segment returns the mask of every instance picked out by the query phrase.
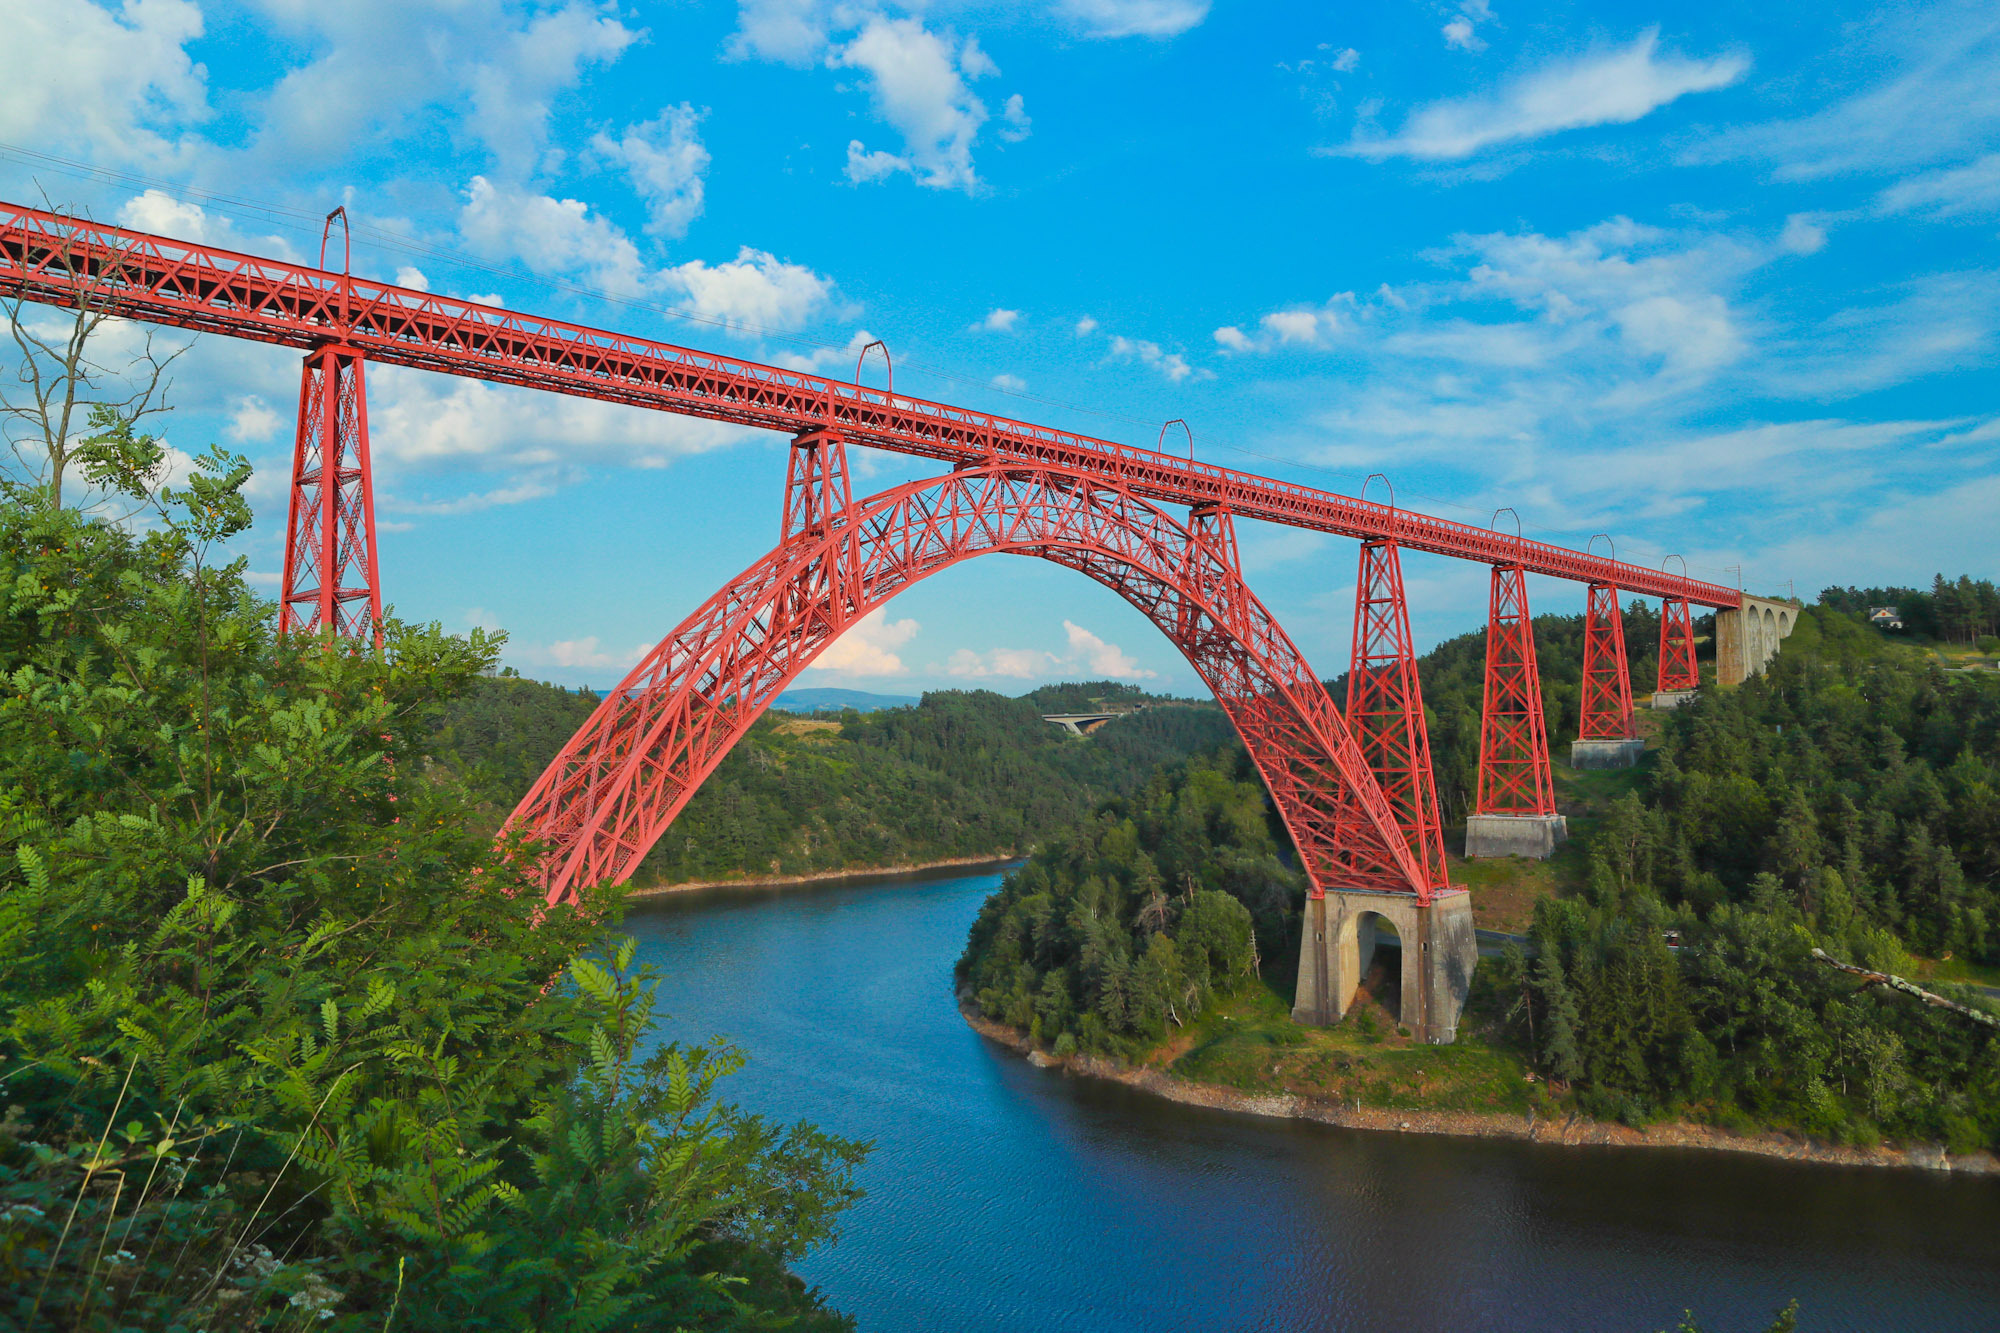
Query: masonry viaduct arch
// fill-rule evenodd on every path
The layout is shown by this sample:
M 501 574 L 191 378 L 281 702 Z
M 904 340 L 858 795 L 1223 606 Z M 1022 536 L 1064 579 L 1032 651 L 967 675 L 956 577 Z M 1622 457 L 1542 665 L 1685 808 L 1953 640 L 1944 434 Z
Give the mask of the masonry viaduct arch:
M 783 541 L 675 628 L 605 699 L 516 809 L 509 823 L 546 846 L 540 879 L 551 904 L 571 898 L 581 886 L 626 878 L 732 746 L 789 682 L 848 627 L 916 582 L 966 559 L 995 552 L 1035 556 L 1079 571 L 1122 595 L 1174 641 L 1224 706 L 1262 774 L 1315 888 L 1396 893 L 1426 901 L 1447 886 L 1441 853 L 1415 842 L 1318 676 L 1239 575 L 1232 524 L 1224 511 L 1197 512 L 1187 524 L 1113 482 L 1053 469 L 1004 464 L 966 469 L 900 486 L 858 503 L 849 499 L 842 443 L 823 431 L 801 436 L 793 445 Z

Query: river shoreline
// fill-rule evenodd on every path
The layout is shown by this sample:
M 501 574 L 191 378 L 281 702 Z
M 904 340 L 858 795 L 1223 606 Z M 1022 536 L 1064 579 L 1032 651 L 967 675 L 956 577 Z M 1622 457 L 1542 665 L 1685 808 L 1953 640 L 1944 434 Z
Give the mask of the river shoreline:
M 1135 1067 L 1101 1057 L 1085 1055 L 1058 1057 L 1035 1048 L 1025 1032 L 985 1018 L 965 999 L 959 1009 L 967 1025 L 982 1036 L 1023 1055 L 1036 1066 L 1118 1083 L 1172 1102 L 1265 1117 L 1303 1120 L 1361 1130 L 1524 1140 L 1541 1144 L 1627 1148 L 1679 1148 L 1729 1152 L 1830 1165 L 1913 1169 L 2000 1177 L 2000 1160 L 1987 1151 L 1953 1158 L 1939 1145 L 1863 1148 L 1817 1143 L 1776 1132 L 1742 1136 L 1710 1126 L 1681 1122 L 1650 1126 L 1643 1130 L 1571 1116 L 1568 1120 L 1539 1122 L 1515 1115 L 1391 1110 L 1340 1104 L 1327 1099 L 1288 1093 L 1253 1094 L 1225 1086 L 1188 1080 L 1157 1068 Z
M 629 887 L 627 897 L 633 899 L 652 898 L 705 890 L 726 889 L 759 889 L 926 876 L 938 870 L 994 870 L 1014 865 L 1023 858 L 1017 854 L 956 858 L 881 867 L 852 868 L 791 875 L 754 876 Z

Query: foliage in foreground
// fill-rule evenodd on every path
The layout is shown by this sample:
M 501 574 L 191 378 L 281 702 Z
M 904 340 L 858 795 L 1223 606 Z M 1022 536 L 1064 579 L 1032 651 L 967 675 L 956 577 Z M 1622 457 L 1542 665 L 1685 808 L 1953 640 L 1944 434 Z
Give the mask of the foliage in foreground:
M 648 977 L 597 923 L 613 900 L 541 913 L 517 873 L 493 854 L 456 783 L 419 779 L 438 710 L 491 665 L 495 641 L 390 623 L 380 652 L 276 638 L 271 607 L 248 593 L 238 565 L 204 567 L 206 543 L 248 522 L 238 491 L 247 468 L 214 466 L 172 502 L 169 525 L 139 540 L 20 492 L 0 504 L 0 1174 L 0 1323 L 22 1328 L 695 1329 L 844 1326 L 783 1265 L 830 1235 L 863 1148 L 802 1126 L 776 1127 L 717 1102 L 717 1085 L 742 1059 L 726 1046 L 658 1046 Z

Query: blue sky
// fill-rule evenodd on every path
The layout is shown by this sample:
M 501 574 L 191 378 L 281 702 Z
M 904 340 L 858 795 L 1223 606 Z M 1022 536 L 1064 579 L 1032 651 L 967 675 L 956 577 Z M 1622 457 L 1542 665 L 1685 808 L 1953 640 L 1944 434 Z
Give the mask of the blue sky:
M 318 215 L 343 202 L 358 221 L 357 272 L 846 377 L 861 342 L 886 341 L 899 389 L 1143 444 L 1184 417 L 1201 458 L 1352 493 L 1381 471 L 1406 505 L 1478 523 L 1511 505 L 1530 535 L 1577 545 L 1605 531 L 1634 562 L 1682 554 L 1695 574 L 1777 593 L 2000 567 L 2000 13 L 1991 4 L 1631 6 L 1416 0 L 1361 6 L 1209 0 L 450 2 L 0 3 L 0 194 L 258 252 L 313 257 Z M 369 379 L 385 595 L 405 617 L 508 629 L 507 660 L 529 675 L 601 687 L 777 537 L 783 441 L 763 433 L 378 367 Z M 934 577 L 837 644 L 800 682 L 899 692 L 1113 674 L 1184 694 L 1200 685 L 1166 640 L 1107 590 L 1040 562 L 991 558 Z M 181 360 L 168 438 L 185 451 L 219 440 L 258 463 L 259 524 L 244 545 L 253 573 L 275 592 L 298 357 L 280 349 L 206 338 Z M 1249 578 L 1324 675 L 1343 670 L 1350 632 L 1354 543 L 1246 524 Z M 1414 619 L 1426 643 L 1475 626 L 1484 614 L 1484 569 L 1415 555 L 1405 561 Z M 870 491 L 935 469 L 917 460 L 858 450 L 858 484 Z M 1580 609 L 1579 589 L 1534 581 L 1536 609 Z

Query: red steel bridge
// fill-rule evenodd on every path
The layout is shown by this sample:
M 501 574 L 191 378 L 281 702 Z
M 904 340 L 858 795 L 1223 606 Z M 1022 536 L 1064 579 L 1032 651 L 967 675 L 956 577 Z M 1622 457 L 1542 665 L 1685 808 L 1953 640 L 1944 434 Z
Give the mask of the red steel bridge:
M 1629 593 L 1662 599 L 1660 690 L 1696 687 L 1690 607 L 1738 608 L 1739 591 L 1397 507 L 874 388 L 296 265 L 0 203 L 0 298 L 104 309 L 129 319 L 293 347 L 304 353 L 281 600 L 283 629 L 370 638 L 382 613 L 363 367 L 372 361 L 779 431 L 792 437 L 778 545 L 678 625 L 603 702 L 516 809 L 511 822 L 544 845 L 539 876 L 551 904 L 588 884 L 625 879 L 766 705 L 848 627 L 915 581 L 973 556 L 1002 551 L 1062 563 L 1120 593 L 1173 640 L 1230 715 L 1293 837 L 1316 900 L 1331 892 L 1393 895 L 1421 906 L 1460 893 L 1449 884 L 1400 566 L 1404 549 L 1488 564 L 1492 587 L 1477 813 L 1552 818 L 1556 810 L 1524 575 L 1548 575 L 1588 585 L 1583 740 L 1631 738 L 1634 716 L 1618 598 Z M 1360 574 L 1347 699 L 1341 708 L 1240 574 L 1235 520 L 1257 519 L 1360 539 Z M 917 455 L 949 465 L 942 475 L 855 498 L 844 453 L 850 443 Z

